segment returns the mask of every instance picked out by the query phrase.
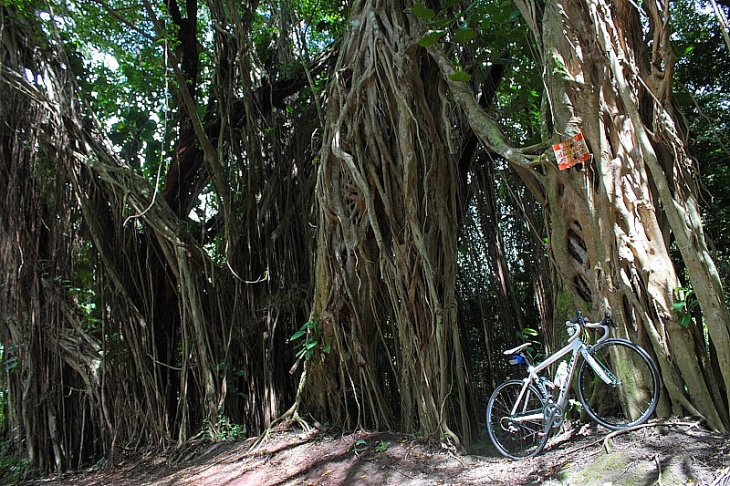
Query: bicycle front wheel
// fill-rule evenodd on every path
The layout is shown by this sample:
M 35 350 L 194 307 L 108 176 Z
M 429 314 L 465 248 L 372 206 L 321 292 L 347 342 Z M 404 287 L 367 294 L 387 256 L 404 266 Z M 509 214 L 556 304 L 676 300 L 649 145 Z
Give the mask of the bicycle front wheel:
M 656 366 L 646 351 L 632 342 L 623 339 L 613 338 L 598 344 L 589 351 L 600 371 L 596 370 L 586 359 L 582 360 L 578 373 L 578 396 L 587 414 L 598 423 L 612 430 L 625 429 L 646 422 L 656 408 L 659 398 L 659 374 Z M 610 379 L 611 383 L 606 383 L 600 374 Z
M 544 408 L 540 393 L 532 384 L 528 385 L 520 401 L 520 395 L 525 384 L 522 380 L 509 380 L 497 387 L 492 394 L 488 403 L 486 417 L 489 436 L 496 447 L 502 455 L 515 459 L 520 459 L 534 456 L 540 453 L 546 443 L 548 436 L 545 432 Z M 519 405 L 514 408 L 519 399 Z

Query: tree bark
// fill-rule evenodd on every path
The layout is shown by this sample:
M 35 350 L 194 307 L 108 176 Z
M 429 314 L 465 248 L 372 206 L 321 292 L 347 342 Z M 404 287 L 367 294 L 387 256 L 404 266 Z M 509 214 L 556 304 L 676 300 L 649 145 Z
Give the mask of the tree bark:
M 418 46 L 417 21 L 404 12 L 411 4 L 378 0 L 355 1 L 350 10 L 349 28 L 342 45 L 335 78 L 329 88 L 328 120 L 317 183 L 319 218 L 315 300 L 312 313 L 323 347 L 331 340 L 331 354 L 319 353 L 310 359 L 303 403 L 307 409 L 344 424 L 420 432 L 432 437 L 444 434 L 456 444 L 460 443 L 448 422 L 452 413 L 467 420 L 466 410 L 451 410 L 450 394 L 458 395 L 462 408 L 467 402 L 455 304 L 456 246 L 456 163 L 450 147 L 449 106 L 436 67 Z M 468 436 L 469 423 L 456 424 Z

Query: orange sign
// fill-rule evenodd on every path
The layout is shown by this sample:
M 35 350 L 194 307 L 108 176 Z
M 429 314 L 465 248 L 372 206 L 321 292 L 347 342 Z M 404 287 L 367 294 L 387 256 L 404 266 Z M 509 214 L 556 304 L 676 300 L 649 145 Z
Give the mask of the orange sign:
M 578 133 L 577 135 L 553 145 L 553 148 L 558 164 L 560 170 L 564 170 L 577 164 L 588 161 L 591 157 L 584 139 L 582 133 Z

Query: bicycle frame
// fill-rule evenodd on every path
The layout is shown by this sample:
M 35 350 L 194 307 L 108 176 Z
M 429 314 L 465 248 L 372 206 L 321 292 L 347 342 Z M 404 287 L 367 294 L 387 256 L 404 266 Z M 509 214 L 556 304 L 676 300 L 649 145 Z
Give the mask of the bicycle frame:
M 511 412 L 511 417 L 514 422 L 520 423 L 544 418 L 544 412 L 518 416 L 518 412 L 530 383 L 534 382 L 545 400 L 552 400 L 551 396 L 546 396 L 546 391 L 540 381 L 539 374 L 565 356 L 571 353 L 566 380 L 560 388 L 559 394 L 556 402 L 561 410 L 565 409 L 569 390 L 577 365 L 579 353 L 584 358 L 602 380 L 607 384 L 620 385 L 619 380 L 608 370 L 597 362 L 590 354 L 591 346 L 586 345 L 580 338 L 581 324 L 567 321 L 569 336 L 568 343 L 562 348 L 548 357 L 545 361 L 536 366 L 530 364 L 527 368 L 528 376 L 523 379 L 524 384 Z M 583 324 L 588 328 L 603 328 L 603 334 L 595 344 L 599 343 L 608 338 L 608 326 L 600 324 Z

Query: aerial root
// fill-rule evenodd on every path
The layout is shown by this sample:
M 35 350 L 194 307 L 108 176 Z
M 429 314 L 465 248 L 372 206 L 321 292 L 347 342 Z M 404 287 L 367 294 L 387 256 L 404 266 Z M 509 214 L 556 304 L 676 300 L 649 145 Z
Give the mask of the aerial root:
M 297 400 L 289 409 L 280 416 L 271 422 L 264 432 L 260 435 L 248 449 L 248 453 L 254 452 L 263 445 L 277 425 L 286 424 L 285 427 L 299 426 L 305 434 L 309 434 L 315 429 L 304 419 L 298 413 L 299 402 Z M 319 431 L 318 422 L 315 421 L 315 428 Z
M 690 427 L 690 428 L 698 426 L 701 422 L 659 422 L 642 424 L 628 428 L 614 431 L 608 434 L 603 440 L 603 448 L 607 454 L 612 452 L 613 448 L 612 440 L 617 436 L 629 433 L 638 430 L 646 428 L 655 427 L 678 426 Z

